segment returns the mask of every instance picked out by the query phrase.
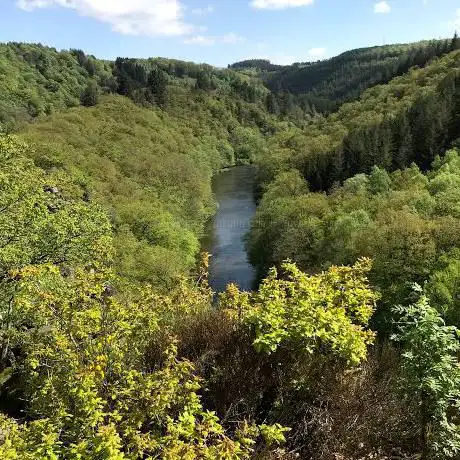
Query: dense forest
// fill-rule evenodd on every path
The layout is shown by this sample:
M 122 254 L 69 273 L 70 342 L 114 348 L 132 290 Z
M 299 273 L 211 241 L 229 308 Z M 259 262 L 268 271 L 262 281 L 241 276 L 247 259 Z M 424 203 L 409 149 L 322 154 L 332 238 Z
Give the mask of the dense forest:
M 358 101 L 342 105 L 338 111 L 328 117 L 316 118 L 304 128 L 279 131 L 270 139 L 268 154 L 260 155 L 261 179 L 263 183 L 271 181 L 277 173 L 293 168 L 301 171 L 312 190 L 326 190 L 357 173 L 369 173 L 374 165 L 390 170 L 408 166 L 414 161 L 423 169 L 429 168 L 436 155 L 442 153 L 459 135 L 457 122 L 458 110 L 458 68 L 460 57 L 459 51 L 455 51 L 444 57 L 433 61 L 431 65 L 424 68 L 414 68 L 405 75 L 395 78 L 388 84 L 375 86 L 366 91 Z
M 352 51 L 327 61 L 278 67 L 257 59 L 222 68 L 161 58 L 102 61 L 79 50 L 61 51 L 39 45 L 12 43 L 0 45 L 0 459 L 14 460 L 228 459 L 283 460 L 458 459 L 460 454 L 460 43 L 455 39 Z M 258 288 L 245 293 L 232 283 L 217 297 L 208 286 L 209 255 L 199 253 L 204 226 L 216 208 L 210 180 L 223 167 L 253 164 L 257 172 L 258 211 L 246 239 L 248 253 L 259 274 Z M 315 98 L 331 103 L 316 106 Z
M 323 113 L 335 111 L 342 103 L 351 101 L 356 99 L 368 88 L 378 84 L 387 83 L 395 77 L 405 74 L 414 66 L 423 67 L 432 61 L 435 57 L 440 57 L 456 49 L 459 45 L 456 38 L 454 41 L 448 40 L 425 41 L 412 44 L 389 45 L 352 50 L 327 60 L 312 62 L 295 63 L 290 66 L 278 66 L 263 60 L 248 60 L 233 64 L 228 67 L 249 74 L 257 74 L 274 93 L 277 100 L 283 105 L 286 98 L 292 104 L 300 105 L 305 111 L 313 111 Z
M 5 108 L 0 113 L 5 132 L 20 131 L 19 137 L 34 146 L 29 155 L 37 165 L 47 171 L 64 170 L 75 178 L 78 185 L 77 196 L 95 200 L 108 210 L 115 233 L 116 263 L 119 273 L 132 280 L 147 281 L 168 288 L 178 274 L 186 274 L 195 264 L 203 225 L 215 209 L 209 182 L 213 172 L 225 166 L 253 162 L 256 154 L 265 148 L 265 135 L 273 131 L 279 122 L 265 110 L 266 89 L 261 82 L 224 70 L 214 69 L 208 66 L 162 59 L 141 61 L 121 58 L 112 63 L 99 61 L 78 51 L 62 52 L 36 45 L 11 44 L 2 46 L 6 83 L 0 90 L 8 93 L 2 98 Z M 32 108 L 30 100 L 37 102 Z

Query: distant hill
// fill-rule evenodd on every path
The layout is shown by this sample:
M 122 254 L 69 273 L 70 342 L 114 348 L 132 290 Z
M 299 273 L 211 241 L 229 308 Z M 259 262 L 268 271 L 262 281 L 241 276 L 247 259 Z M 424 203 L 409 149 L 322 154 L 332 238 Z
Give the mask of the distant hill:
M 304 110 L 309 111 L 314 105 L 314 110 L 321 112 L 328 112 L 333 111 L 344 102 L 355 100 L 368 88 L 375 85 L 386 83 L 395 77 L 405 74 L 414 66 L 423 67 L 433 59 L 444 55 L 452 50 L 452 40 L 434 40 L 407 44 L 398 44 L 365 48 L 348 51 L 340 55 L 324 61 L 298 63 L 288 66 L 278 66 L 263 60 L 248 60 L 233 64 L 229 67 L 239 71 L 256 70 L 258 74 L 272 91 L 279 93 L 287 92 L 295 95 L 295 102 L 301 105 Z
M 390 171 L 416 164 L 424 171 L 429 168 L 436 155 L 442 153 L 453 143 L 457 145 L 460 134 L 459 116 L 460 112 L 460 50 L 457 50 L 421 69 L 415 68 L 385 84 L 373 86 L 365 91 L 358 100 L 344 104 L 334 113 L 326 117 L 319 117 L 302 130 L 291 129 L 289 133 L 278 133 L 270 139 L 267 153 L 258 159 L 259 173 L 264 183 L 270 182 L 281 172 L 296 168 L 308 182 L 311 190 L 326 190 L 356 174 L 370 173 L 375 165 Z
M 370 145 L 368 130 L 413 107 L 444 80 L 446 69 L 459 67 L 456 59 L 444 59 L 421 71 L 397 79 L 389 85 L 371 89 L 355 104 L 346 104 L 327 119 L 317 112 L 333 110 L 342 99 L 357 98 L 366 87 L 416 64 L 420 66 L 453 47 L 448 40 L 352 51 L 327 61 L 280 67 L 263 60 L 245 61 L 227 69 L 163 58 L 139 59 L 121 57 L 113 61 L 99 60 L 79 50 L 61 51 L 39 45 L 14 43 L 0 45 L 0 132 L 18 132 L 33 148 L 28 154 L 44 171 L 65 170 L 77 178 L 83 193 L 91 195 L 110 212 L 115 232 L 118 272 L 137 281 L 149 280 L 160 286 L 169 285 L 176 274 L 186 273 L 194 264 L 203 224 L 214 209 L 209 180 L 213 172 L 225 166 L 258 162 L 261 176 L 269 183 L 277 171 L 296 167 L 309 181 L 312 189 L 323 189 L 357 172 L 367 172 L 384 145 L 398 146 L 396 141 L 387 142 L 380 128 L 373 134 L 374 144 Z M 414 160 L 425 166 L 444 144 L 425 139 L 445 111 L 435 106 L 421 112 L 426 121 L 418 122 L 414 113 L 409 123 L 422 127 L 414 137 L 417 141 L 404 155 L 392 152 L 386 156 L 402 167 Z M 290 86 L 295 75 L 307 75 L 305 86 Z M 278 93 L 270 91 L 277 83 L 285 86 Z M 358 165 L 347 160 L 358 156 L 360 160 Z
M 266 95 L 269 91 L 257 76 L 248 76 L 232 70 L 219 69 L 209 65 L 162 58 L 138 59 L 121 57 L 113 61 L 100 60 L 77 49 L 59 51 L 39 44 L 19 43 L 0 43 L 0 131 L 15 131 L 34 119 L 81 105 L 94 105 L 97 101 L 97 96 L 114 93 L 130 97 L 134 102 L 153 106 L 162 105 L 161 99 L 166 97 L 167 85 L 231 96 L 234 101 L 265 104 Z
M 264 72 L 268 71 L 271 72 L 276 71 L 290 67 L 288 66 L 276 65 L 265 59 L 251 59 L 249 60 L 245 60 L 234 63 L 228 66 L 229 69 L 240 70 L 246 70 L 251 69 Z
M 280 67 L 263 60 L 245 61 L 227 69 L 163 58 L 99 60 L 79 50 L 61 51 L 33 44 L 0 45 L 0 459 L 212 459 L 253 460 L 410 458 L 459 459 L 460 450 L 458 337 L 460 333 L 460 150 L 446 150 L 460 145 L 460 43 L 459 39 L 352 51 L 327 61 Z M 257 292 L 242 292 L 232 283 L 216 302 L 208 283 L 209 256 L 199 257 L 205 225 L 217 208 L 211 179 L 225 167 L 253 163 L 260 195 L 256 215 L 245 240 L 248 255 L 263 280 Z M 242 229 L 237 213 L 225 230 Z M 231 197 L 238 200 L 239 181 L 233 181 Z M 387 80 L 414 65 L 406 74 Z

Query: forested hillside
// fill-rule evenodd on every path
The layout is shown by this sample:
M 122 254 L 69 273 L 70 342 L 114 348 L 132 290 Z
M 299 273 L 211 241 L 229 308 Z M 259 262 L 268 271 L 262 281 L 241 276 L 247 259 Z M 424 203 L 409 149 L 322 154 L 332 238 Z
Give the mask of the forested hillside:
M 446 149 L 458 136 L 458 68 L 460 60 L 460 51 L 455 51 L 422 69 L 413 69 L 405 75 L 394 79 L 389 84 L 376 86 L 366 91 L 358 101 L 345 104 L 335 113 L 326 118 L 315 119 L 304 129 L 280 131 L 270 139 L 269 154 L 260 156 L 261 182 L 271 181 L 278 172 L 295 168 L 301 172 L 313 190 L 327 190 L 335 184 L 359 172 L 369 173 L 374 164 L 390 170 L 410 165 L 414 161 L 423 169 L 428 168 L 436 155 Z
M 404 298 L 394 294 L 400 288 L 407 294 L 407 283 L 424 281 L 432 271 L 426 254 L 421 257 L 419 269 L 411 269 L 411 257 L 420 252 L 410 248 L 410 236 L 381 235 L 388 244 L 399 245 L 402 238 L 407 246 L 404 250 L 398 246 L 384 252 L 385 243 L 376 237 L 385 227 L 384 223 L 401 226 L 398 231 L 414 226 L 410 232 L 418 245 L 427 240 L 433 251 L 432 258 L 438 262 L 441 255 L 434 249 L 442 243 L 429 240 L 438 236 L 422 236 L 418 224 L 399 214 L 390 217 L 383 211 L 391 200 L 388 196 L 392 181 L 387 172 L 395 171 L 395 178 L 402 172 L 413 180 L 424 172 L 433 174 L 432 163 L 449 148 L 457 145 L 460 134 L 459 80 L 460 52 L 456 51 L 422 69 L 415 69 L 385 85 L 376 86 L 366 91 L 358 101 L 342 105 L 338 112 L 325 119 L 312 122 L 306 129 L 280 131 L 269 140 L 268 153 L 259 158 L 259 173 L 262 188 L 265 193 L 249 241 L 253 262 L 264 270 L 288 258 L 292 258 L 308 269 L 321 269 L 332 263 L 347 263 L 359 256 L 372 256 L 376 263 L 383 257 L 381 277 L 388 277 L 381 287 L 391 287 L 384 297 L 389 303 L 401 302 Z M 447 203 L 435 205 L 433 196 L 427 202 L 429 227 L 436 219 L 436 232 L 443 233 L 441 221 L 435 217 L 437 210 L 443 207 L 442 216 L 455 218 L 455 212 L 448 211 Z M 399 213 L 406 208 L 410 219 L 414 216 L 415 204 L 408 204 L 400 193 L 395 193 L 398 197 L 396 204 Z M 356 235 L 358 248 L 350 241 L 352 255 L 347 253 L 347 243 L 344 239 L 348 232 Z M 377 225 L 371 232 L 369 242 L 365 243 L 364 231 L 361 225 Z M 411 273 L 404 276 L 392 272 L 390 260 L 394 259 L 394 268 L 407 269 Z M 340 225 L 334 238 L 335 218 L 347 226 L 351 226 L 348 230 Z M 381 199 L 381 192 L 385 197 L 383 203 L 373 201 L 374 191 Z M 371 194 L 363 199 L 367 204 L 360 203 L 358 199 L 365 190 Z M 455 191 L 455 187 L 450 191 L 443 189 L 443 201 Z M 330 210 L 330 202 L 335 204 L 344 210 Z M 404 190 L 413 186 L 397 183 Z M 351 204 L 348 200 L 346 191 L 350 191 Z M 372 221 L 376 219 L 385 219 L 378 224 Z M 447 238 L 456 247 L 455 239 Z M 448 228 L 455 224 L 449 221 Z M 309 192 L 331 192 L 326 194 Z M 452 162 L 446 168 L 453 168 Z
M 222 167 L 251 162 L 265 147 L 265 135 L 275 130 L 278 121 L 265 111 L 265 99 L 268 91 L 260 81 L 225 70 L 221 71 L 208 66 L 163 59 L 150 60 L 118 59 L 112 63 L 100 61 L 79 51 L 62 52 L 36 45 L 11 44 L 2 46 L 4 84 L 0 85 L 3 105 L 0 109 L 0 117 L 4 131 L 22 131 L 20 137 L 34 145 L 28 155 L 45 171 L 63 170 L 72 175 L 80 187 L 76 195 L 102 204 L 109 213 L 115 232 L 118 272 L 128 279 L 151 282 L 158 286 L 168 287 L 178 275 L 185 274 L 194 266 L 199 249 L 199 240 L 204 224 L 215 209 L 210 187 L 212 173 Z
M 406 387 L 403 393 L 407 398 L 412 390 L 418 393 L 421 417 L 431 421 L 421 431 L 422 438 L 438 445 L 426 445 L 425 458 L 458 458 L 456 411 L 450 404 L 457 404 L 460 394 L 457 353 L 459 345 L 455 337 L 460 327 L 457 300 L 460 296 L 458 278 L 458 197 L 459 131 L 460 51 L 455 51 L 421 69 L 415 69 L 385 85 L 376 86 L 366 91 L 358 101 L 346 104 L 327 118 L 314 120 L 304 129 L 281 130 L 269 139 L 267 153 L 258 159 L 262 197 L 247 242 L 250 258 L 264 277 L 273 265 L 280 266 L 287 258 L 309 273 L 317 273 L 339 264 L 351 264 L 363 256 L 374 260 L 368 275 L 371 285 L 380 295 L 371 323 L 383 343 L 400 340 L 405 348 L 401 361 Z M 389 356 L 380 356 L 377 365 L 389 364 Z M 381 391 L 378 383 L 373 390 Z M 443 452 L 434 452 L 439 447 Z
M 335 104 L 361 96 L 328 116 L 294 103 L 286 92 L 283 105 L 258 76 L 262 72 L 269 79 L 293 68 L 278 69 L 261 61 L 249 61 L 228 70 L 163 58 L 102 61 L 77 50 L 60 52 L 40 45 L 0 44 L 0 458 L 8 460 L 222 460 L 414 460 L 458 459 L 460 452 L 460 304 L 460 149 L 460 54 L 456 40 L 359 50 L 311 67 L 317 81 L 308 91 Z M 248 254 L 260 273 L 260 285 L 252 292 L 242 292 L 234 283 L 216 297 L 208 285 L 209 255 L 199 253 L 204 224 L 216 210 L 210 179 L 224 167 L 254 164 L 259 186 L 258 210 L 247 239 Z M 355 81 L 349 79 L 348 70 L 364 77 Z
M 109 63 L 89 57 L 78 51 L 58 52 L 54 49 L 36 45 L 13 43 L 9 44 L 0 44 L 0 74 L 1 78 L 0 93 L 0 126 L 3 131 L 9 131 L 38 116 L 80 105 L 81 97 L 86 87 L 93 82 L 97 83 L 101 91 L 108 92 L 116 90 L 117 84 L 112 75 L 112 71 Z
M 304 269 L 315 272 L 325 269 L 332 264 L 349 264 L 360 257 L 366 256 L 374 260 L 370 281 L 382 292 L 382 303 L 388 306 L 405 303 L 412 294 L 412 283 L 425 284 L 434 304 L 450 323 L 460 326 L 458 300 L 459 296 L 456 267 L 460 247 L 459 232 L 459 152 L 451 149 L 442 160 L 438 158 L 429 172 L 424 175 L 416 165 L 390 174 L 375 166 L 370 174 L 360 174 L 346 180 L 342 187 L 337 187 L 328 195 L 320 193 L 309 193 L 305 181 L 294 171 L 283 173 L 269 186 L 262 201 L 249 238 L 253 262 L 264 267 L 277 265 L 287 258 L 294 260 Z
M 460 46 L 460 41 L 442 40 L 396 45 L 390 45 L 352 50 L 330 59 L 314 62 L 296 63 L 290 66 L 276 66 L 260 60 L 245 61 L 231 65 L 230 68 L 259 75 L 276 95 L 283 106 L 285 99 L 289 99 L 291 104 L 299 105 L 306 111 L 312 110 L 325 113 L 334 111 L 344 102 L 355 100 L 368 88 L 378 84 L 386 83 L 395 77 L 405 74 L 413 67 L 423 67 L 436 57 L 440 57 L 454 50 Z
M 90 106 L 96 104 L 101 94 L 116 93 L 129 97 L 136 102 L 164 108 L 168 102 L 168 86 L 214 92 L 217 100 L 224 95 L 231 96 L 231 104 L 242 111 L 240 118 L 245 118 L 244 103 L 261 103 L 264 107 L 266 97 L 269 92 L 258 78 L 245 76 L 229 70 L 221 70 L 208 65 L 158 58 L 145 60 L 139 59 L 118 58 L 115 62 L 103 61 L 87 55 L 81 50 L 60 51 L 40 45 L 14 43 L 0 44 L 0 73 L 2 80 L 1 88 L 0 125 L 3 131 L 12 131 L 35 118 L 61 111 L 67 108 L 82 105 Z

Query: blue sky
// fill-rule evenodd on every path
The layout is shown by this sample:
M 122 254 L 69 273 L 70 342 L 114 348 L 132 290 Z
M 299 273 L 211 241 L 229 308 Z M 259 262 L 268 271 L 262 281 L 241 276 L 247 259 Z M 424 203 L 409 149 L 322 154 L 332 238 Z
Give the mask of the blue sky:
M 0 41 L 15 41 L 38 42 L 58 48 L 79 48 L 98 57 L 112 59 L 118 56 L 141 57 L 163 56 L 208 63 L 221 66 L 246 58 L 266 58 L 281 64 L 330 57 L 346 50 L 360 47 L 451 36 L 456 29 L 460 31 L 460 0 L 197 0 L 0 0 Z

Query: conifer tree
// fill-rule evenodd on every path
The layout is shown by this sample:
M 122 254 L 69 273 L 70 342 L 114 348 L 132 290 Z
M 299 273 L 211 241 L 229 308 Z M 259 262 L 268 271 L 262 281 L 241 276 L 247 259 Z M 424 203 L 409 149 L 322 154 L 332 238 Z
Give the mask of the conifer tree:
M 82 92 L 81 101 L 82 105 L 87 106 L 94 106 L 98 104 L 99 98 L 99 94 L 98 87 L 96 81 L 92 80 L 88 83 L 88 84 L 83 93 Z
M 167 102 L 167 78 L 165 74 L 162 70 L 155 66 L 149 74 L 148 79 L 148 90 L 151 95 L 151 102 L 154 102 L 161 107 L 165 106 Z
M 458 35 L 457 31 L 456 31 L 453 38 L 451 43 L 451 47 L 450 51 L 456 51 L 454 50 L 460 49 L 460 39 Z

